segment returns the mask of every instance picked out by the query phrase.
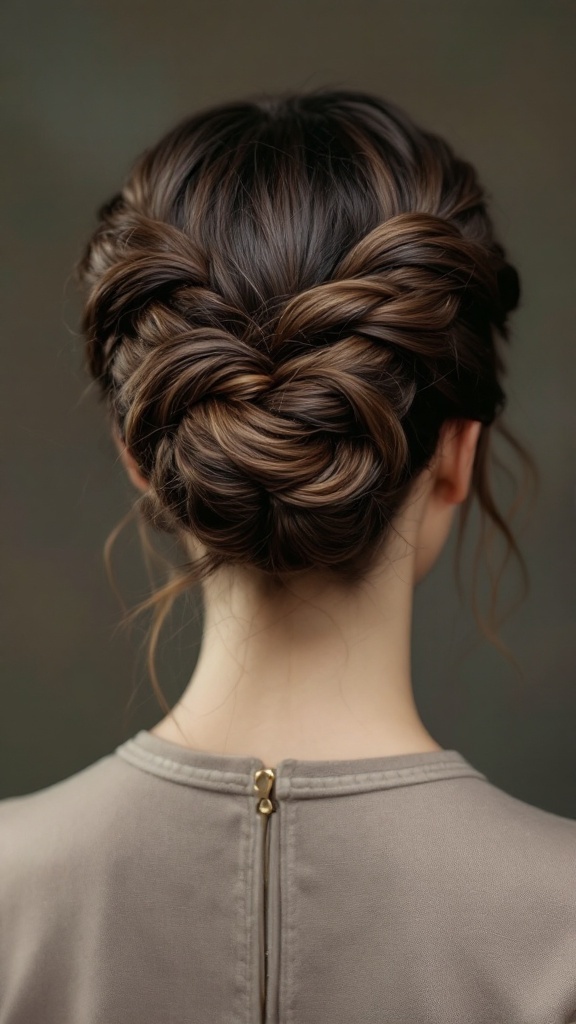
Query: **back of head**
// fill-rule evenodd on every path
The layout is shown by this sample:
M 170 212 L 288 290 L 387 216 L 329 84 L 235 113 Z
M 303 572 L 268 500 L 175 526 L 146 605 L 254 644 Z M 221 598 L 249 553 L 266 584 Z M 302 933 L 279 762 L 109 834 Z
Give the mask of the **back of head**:
M 418 127 L 392 103 L 356 92 L 324 91 L 220 106 L 182 121 L 136 161 L 120 192 L 99 210 L 99 223 L 79 265 L 87 290 L 84 319 L 89 367 L 107 401 L 113 421 L 151 487 L 139 500 L 145 517 L 163 530 L 195 536 L 206 549 L 203 573 L 228 563 L 254 566 L 275 579 L 310 568 L 354 581 L 365 574 L 414 480 L 433 457 L 444 420 L 463 417 L 483 422 L 474 481 L 481 502 L 489 426 L 503 409 L 501 338 L 508 338 L 507 315 L 519 302 L 519 278 L 495 238 L 482 188 L 471 165 L 456 157 L 445 141 Z

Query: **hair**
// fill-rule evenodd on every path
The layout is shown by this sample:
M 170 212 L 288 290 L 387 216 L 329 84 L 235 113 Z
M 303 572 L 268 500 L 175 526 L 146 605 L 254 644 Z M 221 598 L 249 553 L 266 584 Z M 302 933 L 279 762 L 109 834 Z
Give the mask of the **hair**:
M 456 155 L 446 141 L 416 125 L 397 105 L 359 91 L 324 90 L 223 104 L 183 119 L 135 161 L 120 190 L 98 210 L 98 223 L 75 269 L 86 293 L 82 320 L 87 366 L 107 406 L 111 422 L 150 486 L 134 505 L 139 523 L 182 538 L 197 538 L 206 552 L 170 573 L 169 582 L 135 609 L 157 608 L 149 649 L 149 665 L 158 698 L 166 705 L 153 665 L 158 633 L 175 597 L 225 564 L 256 567 L 277 586 L 287 586 L 293 575 L 310 569 L 351 584 L 362 580 L 391 533 L 391 524 L 418 475 L 431 462 L 446 420 L 473 419 L 481 422 L 469 497 L 461 507 L 458 552 L 472 499 L 526 569 L 506 516 L 497 509 L 489 474 L 492 430 L 497 429 L 532 471 L 531 457 L 501 420 L 505 404 L 503 343 L 510 339 L 508 316 L 520 304 L 519 276 L 494 232 L 485 192 L 472 165 Z

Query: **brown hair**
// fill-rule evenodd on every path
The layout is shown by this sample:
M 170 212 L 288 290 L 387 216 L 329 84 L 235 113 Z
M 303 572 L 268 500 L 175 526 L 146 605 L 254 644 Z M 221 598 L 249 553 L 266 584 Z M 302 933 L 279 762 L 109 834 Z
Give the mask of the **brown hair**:
M 249 564 L 285 586 L 294 572 L 313 569 L 352 583 L 361 579 L 389 535 L 390 522 L 419 474 L 433 457 L 444 421 L 462 418 L 482 421 L 470 493 L 526 569 L 505 516 L 498 511 L 488 477 L 492 424 L 529 466 L 530 456 L 500 420 L 505 403 L 502 340 L 509 340 L 508 315 L 519 303 L 519 276 L 495 237 L 485 193 L 471 164 L 456 156 L 445 140 L 419 127 L 396 105 L 361 92 L 325 91 L 229 103 L 186 118 L 137 159 L 122 187 L 99 211 L 99 222 L 76 269 L 87 290 L 83 319 L 88 367 L 106 402 L 113 424 L 151 486 L 135 503 L 141 520 L 178 537 L 195 536 L 207 553 L 172 573 L 170 581 L 135 610 L 158 606 L 148 659 L 155 687 L 154 653 L 159 631 L 175 596 L 224 564 Z M 458 547 L 470 503 L 463 505 Z

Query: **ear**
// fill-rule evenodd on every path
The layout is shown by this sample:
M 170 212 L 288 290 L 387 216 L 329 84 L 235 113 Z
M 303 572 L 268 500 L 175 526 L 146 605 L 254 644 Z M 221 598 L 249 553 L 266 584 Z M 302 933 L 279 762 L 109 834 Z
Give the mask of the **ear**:
M 149 489 L 149 483 L 140 472 L 137 462 L 129 451 L 121 437 L 116 424 L 112 429 L 113 439 L 118 451 L 123 465 L 131 481 L 136 488 L 144 492 Z
M 459 504 L 465 500 L 469 492 L 476 448 L 482 425 L 480 421 L 460 418 L 446 421 L 443 426 L 435 460 L 435 481 L 434 488 L 439 496 L 449 504 Z

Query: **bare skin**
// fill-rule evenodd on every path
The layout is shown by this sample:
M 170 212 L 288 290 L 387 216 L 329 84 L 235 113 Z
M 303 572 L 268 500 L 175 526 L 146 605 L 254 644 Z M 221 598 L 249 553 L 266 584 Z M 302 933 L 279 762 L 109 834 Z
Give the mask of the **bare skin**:
M 326 760 L 384 756 L 443 750 L 421 721 L 414 699 L 410 658 L 414 587 L 433 567 L 450 532 L 457 506 L 465 500 L 470 484 L 474 455 L 481 426 L 476 420 L 450 420 L 443 431 L 433 465 L 417 478 L 407 502 L 395 521 L 396 531 L 365 582 L 353 589 L 321 581 L 313 574 L 295 581 L 289 594 L 273 595 L 256 572 L 235 567 L 221 571 L 202 585 L 205 625 L 199 658 L 187 687 L 172 711 L 149 732 L 190 749 L 256 757 L 272 767 L 285 759 Z M 116 437 L 120 457 L 134 485 L 143 491 L 148 487 L 131 456 Z

